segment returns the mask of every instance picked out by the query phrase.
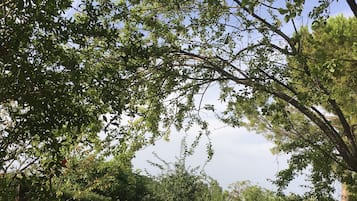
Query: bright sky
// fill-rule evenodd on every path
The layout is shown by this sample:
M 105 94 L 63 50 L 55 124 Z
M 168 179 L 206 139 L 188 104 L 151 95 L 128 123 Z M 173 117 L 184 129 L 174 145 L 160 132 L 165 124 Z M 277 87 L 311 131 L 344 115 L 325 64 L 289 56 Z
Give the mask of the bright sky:
M 281 170 L 287 167 L 288 156 L 284 154 L 278 155 L 273 155 L 270 150 L 274 145 L 270 142 L 260 135 L 242 128 L 225 127 L 221 122 L 213 119 L 209 121 L 210 125 L 213 130 L 210 136 L 213 145 L 214 153 L 213 159 L 206 165 L 204 169 L 207 174 L 217 180 L 223 188 L 227 189 L 230 184 L 238 181 L 249 180 L 253 183 L 272 190 L 276 190 L 269 180 L 274 180 L 276 173 Z M 134 169 L 139 169 L 147 171 L 151 174 L 155 175 L 161 172 L 159 169 L 150 165 L 148 161 L 156 162 L 161 164 L 159 160 L 153 155 L 154 151 L 161 158 L 167 162 L 175 162 L 180 155 L 181 142 L 185 135 L 184 133 L 173 132 L 170 138 L 170 141 L 160 140 L 153 146 L 146 147 L 144 150 L 138 152 L 135 159 L 133 161 Z M 186 165 L 189 167 L 204 166 L 207 158 L 206 147 L 207 139 L 203 138 L 194 155 L 188 158 Z M 301 176 L 291 183 L 286 192 L 291 192 L 301 194 L 307 190 L 299 185 L 306 185 L 305 178 Z M 187 134 L 188 145 L 192 142 L 197 132 L 194 129 Z M 336 183 L 337 190 L 335 194 L 336 198 L 340 197 L 340 184 Z
M 213 145 L 214 153 L 213 159 L 205 166 L 207 159 L 206 145 L 208 141 L 207 137 L 203 137 L 193 156 L 189 157 L 186 163 L 188 167 L 204 166 L 204 171 L 210 176 L 217 180 L 223 188 L 227 189 L 230 184 L 239 181 L 249 180 L 253 183 L 272 190 L 277 190 L 269 180 L 274 180 L 277 173 L 287 167 L 288 156 L 283 154 L 279 155 L 273 155 L 270 150 L 274 145 L 265 139 L 262 135 L 249 131 L 244 128 L 234 128 L 227 126 L 215 118 L 213 114 L 202 113 L 203 118 L 209 122 L 209 126 L 211 133 L 210 138 Z M 170 137 L 170 141 L 160 140 L 153 146 L 149 146 L 137 153 L 136 157 L 133 161 L 134 169 L 139 169 L 144 170 L 154 175 L 160 173 L 159 169 L 150 165 L 148 161 L 160 163 L 153 153 L 155 153 L 161 158 L 167 162 L 175 162 L 180 155 L 182 139 L 186 136 L 187 144 L 191 144 L 197 135 L 199 128 L 193 128 L 186 133 L 173 130 Z M 219 91 L 218 86 L 212 86 L 205 95 L 203 104 L 214 104 L 218 110 L 224 110 L 224 104 L 218 101 Z M 287 192 L 302 193 L 306 190 L 299 185 L 307 185 L 303 177 L 299 177 L 288 187 Z
M 243 128 L 235 128 L 227 127 L 219 128 L 223 125 L 217 121 L 211 120 L 210 125 L 219 129 L 212 132 L 211 139 L 213 144 L 213 148 L 215 152 L 212 161 L 209 162 L 205 168 L 206 173 L 218 180 L 222 187 L 226 188 L 228 185 L 237 181 L 248 180 L 267 188 L 271 188 L 271 184 L 266 179 L 273 179 L 278 170 L 286 167 L 286 161 L 287 157 L 282 155 L 278 156 L 271 154 L 270 149 L 273 145 L 261 136 L 248 131 Z M 159 162 L 152 153 L 155 152 L 165 161 L 174 162 L 176 157 L 180 155 L 181 140 L 185 134 L 173 133 L 169 142 L 161 140 L 154 146 L 151 146 L 139 152 L 133 162 L 135 168 L 145 169 L 154 174 L 160 172 L 157 168 L 150 166 L 147 161 Z M 203 166 L 207 158 L 205 150 L 205 146 L 207 139 L 201 140 L 201 142 L 194 155 L 190 157 L 187 164 L 192 167 Z M 193 135 L 197 132 L 193 131 L 188 133 Z M 294 187 L 293 191 L 302 191 Z M 187 140 L 192 142 L 192 137 Z
M 205 166 L 205 172 L 219 182 L 222 187 L 227 188 L 229 184 L 239 181 L 245 180 L 249 180 L 253 183 L 269 189 L 275 189 L 273 185 L 268 180 L 273 180 L 277 172 L 285 168 L 287 164 L 288 155 L 274 155 L 269 151 L 274 145 L 261 136 L 242 128 L 235 128 L 227 127 L 217 120 L 213 118 L 209 118 L 209 123 L 212 130 L 211 139 L 215 153 L 212 160 Z M 150 146 L 139 152 L 133 162 L 134 168 L 145 170 L 152 174 L 156 174 L 160 171 L 156 168 L 151 166 L 147 161 L 160 162 L 154 157 L 153 152 L 157 153 L 161 158 L 168 162 L 174 162 L 180 154 L 181 141 L 185 134 L 181 133 L 173 132 L 169 142 L 162 140 L 158 141 L 155 146 Z M 207 139 L 203 139 L 194 156 L 190 157 L 187 164 L 192 167 L 203 166 L 207 158 L 205 143 L 207 143 Z M 332 6 L 331 15 L 342 13 L 348 16 L 352 16 L 352 12 L 349 10 L 345 1 L 339 1 L 339 4 Z M 306 190 L 299 185 L 307 185 L 303 177 L 299 177 L 288 187 L 287 192 L 302 193 Z M 337 199 L 340 195 L 341 189 L 339 184 L 336 184 L 337 191 L 335 195 Z M 193 137 L 196 132 L 193 130 L 186 134 Z M 312 23 L 301 19 L 302 23 Z M 214 90 L 208 93 L 219 93 Z M 216 105 L 222 104 L 215 101 Z M 191 142 L 194 137 L 189 138 Z

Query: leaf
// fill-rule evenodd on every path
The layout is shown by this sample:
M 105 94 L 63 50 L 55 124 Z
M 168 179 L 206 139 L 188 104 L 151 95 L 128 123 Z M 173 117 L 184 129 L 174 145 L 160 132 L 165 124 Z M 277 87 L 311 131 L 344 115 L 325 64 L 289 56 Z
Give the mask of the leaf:
M 288 13 L 290 11 L 287 9 L 279 8 L 278 11 L 280 14 L 284 15 Z
M 108 122 L 106 115 L 103 115 L 103 120 L 106 122 Z

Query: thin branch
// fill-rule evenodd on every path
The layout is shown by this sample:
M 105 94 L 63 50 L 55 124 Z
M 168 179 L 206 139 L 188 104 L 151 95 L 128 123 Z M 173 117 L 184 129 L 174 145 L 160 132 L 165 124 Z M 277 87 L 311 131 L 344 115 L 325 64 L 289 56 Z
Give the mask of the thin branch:
M 294 19 L 291 19 L 291 21 L 293 25 L 294 31 L 297 36 L 299 35 L 298 32 L 298 30 Z M 297 42 L 297 47 L 298 45 L 297 50 L 298 54 L 302 53 L 301 52 L 301 40 L 299 37 L 299 40 Z
M 274 77 L 275 76 L 270 75 L 266 72 L 263 70 L 259 68 L 260 73 L 261 72 L 270 79 L 274 81 L 278 84 L 284 88 L 288 89 L 291 92 L 295 95 L 299 94 L 291 87 L 285 84 L 279 80 Z
M 288 49 L 284 49 L 272 43 L 267 44 L 269 45 L 273 48 L 286 55 L 290 55 L 293 56 L 296 54 L 293 52 L 289 52 Z
M 185 75 L 181 77 L 183 77 L 183 78 L 191 80 L 200 81 L 208 81 L 208 80 L 212 82 L 219 81 L 223 81 L 228 80 L 230 79 L 222 77 L 212 78 L 198 78 L 192 77 Z M 194 67 L 193 64 L 192 67 Z
M 20 169 L 19 171 L 21 172 L 28 168 L 30 166 L 37 162 L 39 159 L 40 158 L 37 158 L 33 160 L 25 166 Z
M 298 31 L 297 27 L 295 23 L 295 21 L 293 18 L 291 21 L 293 25 L 294 31 L 296 33 L 298 33 Z
M 275 26 L 270 23 L 264 19 L 262 17 L 251 11 L 247 8 L 243 6 L 242 5 L 241 1 L 237 0 L 234 0 L 242 9 L 248 13 L 253 17 L 265 25 L 272 31 L 282 37 L 289 45 L 292 49 L 295 54 L 297 52 L 294 46 L 295 45 L 294 43 L 288 35 L 287 35 Z
M 233 58 L 226 62 L 231 63 L 234 61 L 243 53 L 252 49 L 260 46 L 264 46 L 264 44 L 260 43 L 252 45 L 249 46 L 249 45 L 246 47 L 242 49 L 235 54 Z
M 177 53 L 189 58 L 190 58 L 203 62 L 207 63 L 209 65 L 203 66 L 202 66 L 203 68 L 210 69 L 217 72 L 226 77 L 237 82 L 246 83 L 248 80 L 248 78 L 239 78 L 224 70 L 224 69 L 209 61 L 210 58 L 192 53 L 184 51 L 179 51 Z M 244 72 L 240 71 L 239 71 L 244 77 L 246 76 Z
M 217 58 L 221 61 L 225 63 L 225 64 L 230 66 L 231 67 L 235 70 L 241 75 L 245 78 L 248 78 L 248 76 L 245 72 L 234 65 L 230 62 L 217 55 L 216 58 Z
M 263 2 L 261 2 L 261 6 L 262 5 L 268 8 L 275 10 L 278 10 L 282 8 L 275 7 L 267 4 Z
M 210 84 L 209 82 L 202 93 L 199 103 L 198 110 L 198 116 L 200 116 L 201 107 L 202 105 L 203 99 L 207 91 L 211 84 L 211 81 Z

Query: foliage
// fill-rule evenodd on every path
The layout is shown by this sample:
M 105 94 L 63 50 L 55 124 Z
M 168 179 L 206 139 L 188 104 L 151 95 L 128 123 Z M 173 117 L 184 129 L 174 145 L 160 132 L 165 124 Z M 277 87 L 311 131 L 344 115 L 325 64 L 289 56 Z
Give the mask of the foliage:
M 318 5 L 310 12 L 315 21 L 311 35 L 323 36 L 316 39 L 307 40 L 310 36 L 306 28 L 298 28 L 295 20 L 307 10 L 302 1 L 287 2 L 285 6 L 278 5 L 276 1 L 185 1 L 179 4 L 174 1 L 169 1 L 164 4 L 160 1 L 142 1 L 131 3 L 129 7 L 131 15 L 138 23 L 132 26 L 144 33 L 141 41 L 151 41 L 143 47 L 149 49 L 158 47 L 166 50 L 167 54 L 149 57 L 150 65 L 138 68 L 138 75 L 144 74 L 149 81 L 142 84 L 143 99 L 149 102 L 140 102 L 139 112 L 135 115 L 131 125 L 135 131 L 143 136 L 149 132 L 163 135 L 169 127 L 174 126 L 179 129 L 189 129 L 195 123 L 199 124 L 204 132 L 208 126 L 202 113 L 211 111 L 224 122 L 233 126 L 244 126 L 264 133 L 278 144 L 276 150 L 292 154 L 289 168 L 279 173 L 277 183 L 282 189 L 302 170 L 311 168 L 311 181 L 313 185 L 310 194 L 318 199 L 331 198 L 332 182 L 357 171 L 357 149 L 356 136 L 353 126 L 355 122 L 349 115 L 354 113 L 355 91 L 354 80 L 356 74 L 348 69 L 356 63 L 354 42 L 356 44 L 355 17 L 344 19 L 338 18 L 325 21 L 320 14 L 331 5 L 325 2 Z M 219 86 L 220 92 L 219 101 L 223 102 L 224 110 L 205 102 L 204 96 L 208 88 L 214 85 Z M 336 52 L 328 53 L 329 47 L 325 48 L 327 41 Z M 324 26 L 327 22 L 325 35 L 317 27 Z M 293 31 L 285 31 L 289 24 Z M 162 86 L 160 91 L 154 90 L 158 86 Z
M 334 128 L 340 137 L 339 139 L 332 135 L 327 136 L 301 117 L 296 110 L 288 109 L 290 121 L 295 123 L 295 126 L 286 121 L 286 131 L 279 128 L 274 128 L 275 132 L 271 136 L 276 144 L 276 150 L 285 152 L 292 153 L 289 169 L 280 173 L 280 182 L 292 179 L 294 174 L 312 165 L 311 172 L 311 181 L 314 186 L 314 190 L 313 194 L 318 197 L 324 196 L 334 189 L 330 186 L 336 178 L 351 185 L 356 185 L 356 180 L 346 179 L 352 177 L 355 173 L 351 168 L 347 168 L 343 161 L 346 160 L 346 156 L 338 157 L 334 155 L 336 144 L 341 144 L 340 148 L 344 147 L 353 151 L 355 146 L 355 137 L 354 126 L 356 122 L 355 115 L 356 106 L 354 103 L 356 99 L 356 83 L 357 75 L 353 69 L 355 64 L 353 60 L 357 58 L 356 51 L 353 50 L 356 43 L 357 22 L 353 17 L 348 19 L 341 16 L 329 19 L 325 24 L 314 24 L 312 33 L 308 33 L 306 29 L 302 29 L 300 33 L 302 40 L 303 46 L 302 52 L 305 54 L 306 64 L 310 68 L 303 70 L 300 65 L 297 57 L 289 58 L 289 62 L 292 76 L 292 82 L 300 87 L 301 95 L 315 101 L 323 108 L 322 112 L 325 113 L 325 121 L 327 125 Z M 308 71 L 312 73 L 311 77 L 305 77 L 302 75 Z M 295 137 L 291 136 L 286 132 L 295 133 Z M 316 83 L 315 86 L 308 84 L 310 82 Z M 325 44 L 322 48 L 321 44 Z
M 63 167 L 60 175 L 50 178 L 42 178 L 37 175 L 22 174 L 18 176 L 9 174 L 0 180 L 1 184 L 1 193 L 0 200 L 11 200 L 18 196 L 22 199 L 34 200 L 75 200 L 84 201 L 95 200 L 102 201 L 121 200 L 134 201 L 141 200 L 145 201 L 154 200 L 150 187 L 154 181 L 148 177 L 140 175 L 132 170 L 131 165 L 123 162 L 124 160 L 113 159 L 108 162 L 93 155 L 90 155 L 85 157 L 68 159 L 67 167 Z M 19 185 L 21 188 L 19 191 Z
M 4 174 L 0 179 L 1 190 L 0 193 L 0 201 L 17 200 L 14 198 L 18 198 L 21 200 L 29 200 L 33 201 L 48 200 L 56 200 L 56 197 L 50 186 L 50 179 L 29 174 L 28 172 L 20 174 Z
M 178 200 L 205 200 L 220 201 L 225 199 L 227 195 L 222 189 L 216 181 L 201 172 L 197 172 L 198 168 L 190 169 L 186 168 L 184 162 L 187 155 L 174 164 L 174 169 L 169 168 L 169 163 L 165 163 L 166 167 L 155 164 L 162 169 L 162 174 L 156 177 L 150 177 L 141 175 L 133 171 L 130 162 L 118 156 L 108 161 L 95 155 L 77 155 L 72 158 L 68 158 L 67 162 L 61 170 L 61 174 L 52 178 L 46 183 L 44 178 L 40 178 L 36 175 L 31 176 L 24 174 L 20 177 L 9 178 L 13 175 L 8 174 L 7 177 L 0 180 L 3 187 L 2 190 L 7 193 L 1 194 L 0 200 L 10 200 L 18 196 L 22 199 L 35 200 L 77 200 L 81 201 L 92 200 L 104 201 L 117 200 L 139 200 L 148 201 L 153 200 L 157 201 Z M 17 190 L 20 184 L 22 189 Z M 185 154 L 191 154 L 186 151 Z
M 131 149 L 137 150 L 143 144 L 138 140 L 123 140 L 131 137 L 126 130 L 125 126 L 118 128 L 122 113 L 130 110 L 126 105 L 130 98 L 128 86 L 133 84 L 132 80 L 126 82 L 126 67 L 130 68 L 130 65 L 102 62 L 103 55 L 107 55 L 106 49 L 114 48 L 123 55 L 130 54 L 136 49 L 131 43 L 133 35 L 122 35 L 121 28 L 117 27 L 126 17 L 125 10 L 120 6 L 109 1 L 49 1 L 7 0 L 0 3 L 0 31 L 1 35 L 0 46 L 0 123 L 0 171 L 5 173 L 12 172 L 20 173 L 29 168 L 39 170 L 44 177 L 53 174 L 58 175 L 61 171 L 61 161 L 71 154 L 74 148 L 79 145 L 89 147 L 95 152 L 101 151 L 105 154 L 110 154 L 113 150 L 128 155 L 132 155 Z M 106 131 L 106 139 L 100 138 L 99 131 Z M 135 142 L 132 149 L 131 142 Z M 120 43 L 122 47 L 115 46 Z
M 319 1 L 311 8 L 301 0 L 281 2 L 269 0 L 261 1 L 235 0 L 231 1 L 191 0 L 180 1 L 174 0 L 120 0 L 44 1 L 6 0 L 0 4 L 0 30 L 2 37 L 0 43 L 0 115 L 1 119 L 0 162 L 1 172 L 23 173 L 27 169 L 39 177 L 48 178 L 62 174 L 61 161 L 69 157 L 77 146 L 84 146 L 92 153 L 125 155 L 126 159 L 132 157 L 136 150 L 160 137 L 168 135 L 170 128 L 188 129 L 197 123 L 201 128 L 200 135 L 208 134 L 209 128 L 203 112 L 212 112 L 225 123 L 234 126 L 244 126 L 267 133 L 277 144 L 277 150 L 293 154 L 289 169 L 280 173 L 277 183 L 283 187 L 302 169 L 312 167 L 311 179 L 314 185 L 313 194 L 324 198 L 332 189 L 327 187 L 336 178 L 346 181 L 357 172 L 357 148 L 355 128 L 355 85 L 356 41 L 356 18 L 328 20 L 326 27 L 324 22 L 333 1 Z M 208 88 L 215 85 L 219 88 L 223 110 L 205 101 L 204 97 Z M 300 31 L 296 21 L 309 12 L 309 19 L 315 20 L 310 35 L 307 29 Z M 357 14 L 356 1 L 346 1 L 353 12 Z M 105 132 L 105 139 L 99 137 L 99 131 Z
M 156 200 L 169 201 L 173 201 L 179 199 L 183 201 L 219 201 L 227 199 L 227 194 L 222 189 L 219 185 L 217 181 L 209 177 L 202 171 L 197 171 L 201 168 L 199 166 L 195 168 L 186 167 L 186 158 L 193 153 L 182 152 L 180 157 L 177 161 L 172 164 L 167 162 L 156 156 L 163 164 L 155 163 L 151 162 L 151 164 L 161 169 L 162 173 L 158 176 L 152 177 L 157 181 L 151 184 L 153 184 L 151 188 Z
M 55 184 L 57 190 L 56 194 L 62 199 L 66 197 L 70 197 L 77 200 L 92 200 L 96 197 L 99 197 L 94 200 L 120 200 L 134 201 L 139 200 L 152 200 L 148 185 L 152 183 L 152 179 L 133 172 L 130 163 L 125 163 L 123 159 L 118 157 L 108 161 L 104 161 L 103 159 L 97 158 L 93 155 L 82 158 L 73 158 L 63 172 L 63 175 L 56 179 Z
M 10 178 L 14 175 L 6 175 L 2 174 L 0 178 L 0 200 L 2 201 L 14 199 L 16 195 L 17 184 L 13 182 L 11 182 L 12 178 Z
M 239 181 L 235 183 L 234 183 L 229 186 L 229 196 L 228 200 L 231 201 L 255 201 L 259 200 L 276 201 L 313 201 L 322 200 L 312 196 L 303 196 L 295 194 L 292 194 L 286 195 L 269 190 L 261 187 L 257 185 L 253 185 L 250 181 Z
M 236 201 L 253 201 L 258 200 L 277 201 L 281 201 L 284 200 L 280 197 L 276 195 L 271 191 L 262 188 L 256 185 L 252 185 L 249 181 L 240 181 L 230 185 L 229 199 L 227 200 Z
M 95 114 L 102 110 L 100 107 L 88 107 L 83 104 L 84 100 L 81 96 L 87 98 L 89 103 L 95 100 L 83 88 L 83 83 L 88 72 L 80 69 L 79 64 L 80 57 L 76 52 L 76 48 L 70 48 L 64 45 L 79 35 L 72 28 L 76 23 L 65 18 L 62 12 L 71 5 L 71 1 L 52 2 L 54 3 L 23 1 L 5 1 L 1 6 L 1 30 L 2 34 L 1 47 L 1 104 L 2 115 L 1 144 L 1 159 L 0 163 L 2 168 L 13 168 L 7 165 L 21 156 L 23 160 L 20 164 L 19 170 L 37 162 L 39 158 L 49 158 L 50 160 L 41 160 L 40 164 L 47 169 L 51 167 L 63 158 L 62 148 L 68 146 L 76 139 L 81 138 L 79 133 L 88 132 L 98 132 L 98 122 Z

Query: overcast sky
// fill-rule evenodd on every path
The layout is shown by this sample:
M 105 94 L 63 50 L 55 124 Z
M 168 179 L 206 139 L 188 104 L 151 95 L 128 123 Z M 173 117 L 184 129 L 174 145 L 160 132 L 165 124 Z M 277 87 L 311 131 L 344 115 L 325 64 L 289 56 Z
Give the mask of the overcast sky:
M 285 155 L 273 155 L 270 150 L 274 145 L 260 135 L 250 132 L 243 128 L 235 128 L 227 127 L 219 128 L 223 125 L 212 119 L 211 126 L 217 125 L 218 130 L 214 130 L 210 137 L 213 145 L 214 153 L 213 159 L 208 163 L 204 169 L 206 173 L 218 181 L 223 188 L 227 188 L 231 184 L 238 181 L 249 180 L 253 183 L 269 189 L 276 190 L 269 180 L 273 180 L 278 171 L 286 168 L 288 157 Z M 169 142 L 162 140 L 158 141 L 155 146 L 150 146 L 139 152 L 133 162 L 134 168 L 145 170 L 152 174 L 156 174 L 160 172 L 158 168 L 152 166 L 146 161 L 161 162 L 153 156 L 153 152 L 157 153 L 159 157 L 168 162 L 174 162 L 180 154 L 181 141 L 186 134 L 180 133 L 173 133 Z M 206 147 L 207 140 L 203 138 L 193 157 L 188 158 L 187 165 L 193 167 L 200 166 L 204 166 L 207 158 Z M 306 190 L 299 185 L 307 185 L 303 177 L 299 177 L 288 187 L 287 192 L 302 193 Z M 192 142 L 194 134 L 197 132 L 193 131 L 188 133 L 188 142 Z M 337 189 L 339 194 L 341 189 Z
M 207 137 L 203 137 L 193 156 L 189 157 L 186 164 L 191 167 L 202 166 L 207 174 L 217 180 L 223 188 L 227 188 L 231 184 L 238 181 L 250 180 L 253 183 L 272 190 L 277 190 L 269 180 L 274 180 L 276 174 L 281 170 L 287 167 L 288 156 L 283 154 L 275 155 L 271 154 L 271 149 L 274 145 L 265 139 L 261 134 L 257 134 L 244 128 L 234 128 L 227 126 L 216 118 L 214 114 L 202 113 L 201 116 L 209 122 L 210 137 L 213 147 L 214 152 L 213 159 L 206 165 L 207 158 L 206 145 L 208 141 Z M 198 133 L 199 129 L 194 127 L 186 133 L 173 130 L 169 141 L 161 140 L 155 143 L 155 146 L 149 146 L 137 153 L 136 157 L 133 161 L 134 169 L 138 169 L 145 170 L 154 175 L 160 173 L 159 169 L 150 165 L 148 161 L 156 162 L 160 163 L 153 153 L 155 152 L 158 156 L 167 162 L 175 162 L 180 155 L 182 139 L 186 136 L 187 144 L 192 143 Z M 219 90 L 217 85 L 213 85 L 206 93 L 203 104 L 214 104 L 217 110 L 221 111 L 225 108 L 224 103 L 218 101 Z M 299 177 L 288 187 L 287 192 L 302 193 L 307 190 L 299 185 L 306 185 L 304 177 Z

